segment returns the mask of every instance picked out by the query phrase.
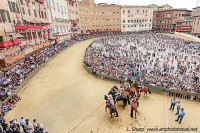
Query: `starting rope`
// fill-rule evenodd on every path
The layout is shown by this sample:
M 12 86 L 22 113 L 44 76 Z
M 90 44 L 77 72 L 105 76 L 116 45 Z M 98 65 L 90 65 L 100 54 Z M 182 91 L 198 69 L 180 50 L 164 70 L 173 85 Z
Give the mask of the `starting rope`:
M 86 120 L 94 113 L 101 107 L 106 103 L 104 102 L 99 106 L 92 112 L 87 116 L 80 122 L 74 127 L 69 131 L 67 132 L 70 133 L 74 130 L 81 124 Z M 121 112 L 120 110 L 120 115 L 124 110 L 124 108 Z

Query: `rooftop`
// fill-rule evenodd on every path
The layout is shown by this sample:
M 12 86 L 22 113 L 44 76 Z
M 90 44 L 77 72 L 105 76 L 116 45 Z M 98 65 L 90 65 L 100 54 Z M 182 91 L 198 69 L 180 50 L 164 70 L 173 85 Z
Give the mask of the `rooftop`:
M 198 7 L 192 8 L 195 9 L 199 9 L 200 7 L 199 5 Z
M 98 6 L 118 6 L 120 5 L 114 4 L 110 4 L 104 3 L 95 4 Z
M 171 8 L 173 9 L 168 9 L 155 11 L 153 12 L 159 12 L 172 11 L 187 11 L 192 12 L 192 11 L 185 8 L 179 8 L 175 9 Z
M 138 5 L 123 5 L 120 7 L 124 8 L 122 7 L 127 8 L 139 7 L 150 8 L 155 8 L 153 6 L 147 5 L 142 5 L 144 6 Z

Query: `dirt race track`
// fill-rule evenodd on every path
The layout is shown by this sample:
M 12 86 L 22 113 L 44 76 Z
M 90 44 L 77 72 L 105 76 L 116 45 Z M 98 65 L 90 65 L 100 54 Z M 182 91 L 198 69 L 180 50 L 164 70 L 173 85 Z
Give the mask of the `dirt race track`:
M 107 93 L 110 88 L 116 84 L 95 78 L 86 71 L 82 63 L 86 47 L 93 41 L 91 39 L 77 44 L 64 51 L 51 61 L 32 78 L 27 85 L 25 90 L 21 93 L 22 100 L 18 103 L 16 108 L 9 112 L 6 119 L 9 120 L 14 116 L 19 119 L 21 115 L 32 120 L 33 118 L 37 118 L 38 122 L 43 124 L 49 131 L 51 133 L 65 133 L 69 132 L 78 133 L 117 133 L 132 132 L 130 131 L 126 131 L 127 127 L 130 128 L 135 127 L 139 128 L 162 127 L 194 127 L 192 128 L 199 127 L 197 133 L 200 133 L 200 103 L 193 102 L 180 99 L 184 108 L 185 108 L 186 114 L 181 125 L 175 122 L 176 117 L 174 112 L 168 110 L 170 103 L 170 97 L 166 97 L 163 95 L 152 94 L 147 98 L 141 97 L 140 102 L 139 112 L 137 119 L 129 117 L 130 111 L 129 105 L 125 110 L 122 110 L 121 103 L 116 104 L 119 113 L 119 117 L 109 119 L 110 116 L 108 112 L 105 112 L 105 102 L 102 96 Z

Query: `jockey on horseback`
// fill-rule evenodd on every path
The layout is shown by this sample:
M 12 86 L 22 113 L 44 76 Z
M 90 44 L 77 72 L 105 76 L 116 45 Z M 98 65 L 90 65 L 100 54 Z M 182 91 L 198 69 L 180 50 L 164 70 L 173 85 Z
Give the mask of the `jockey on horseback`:
M 112 87 L 110 91 L 109 90 L 108 95 L 111 95 L 112 96 L 112 100 L 114 103 L 115 106 L 116 97 L 118 96 L 119 90 L 117 86 L 113 86 L 115 87 Z
M 106 105 L 105 110 L 107 113 L 107 108 L 109 108 L 111 116 L 110 118 L 114 116 L 112 114 L 114 113 L 116 118 L 117 116 L 118 118 L 118 113 L 116 108 L 113 104 L 112 106 L 112 98 L 113 97 L 109 96 L 109 99 L 107 95 L 104 95 L 104 99 L 106 100 Z
M 105 109 L 107 112 L 107 108 L 112 105 L 112 97 L 110 95 L 109 98 L 106 96 L 105 95 L 106 105 Z
M 131 86 L 129 82 L 128 81 L 124 87 L 124 90 L 131 89 Z
M 119 87 L 121 88 L 118 90 L 118 96 L 123 96 L 121 95 L 124 91 L 124 87 L 125 88 L 123 84 Z
M 115 87 L 114 85 L 113 90 L 116 95 L 117 96 L 119 92 L 119 89 L 116 85 Z
M 139 100 L 138 96 L 134 96 L 136 97 L 133 97 L 133 101 L 136 102 L 137 102 L 137 107 L 139 107 Z
M 136 90 L 137 88 L 139 93 L 140 93 L 142 88 L 144 87 L 140 84 L 142 83 L 136 82 L 135 81 L 136 86 Z

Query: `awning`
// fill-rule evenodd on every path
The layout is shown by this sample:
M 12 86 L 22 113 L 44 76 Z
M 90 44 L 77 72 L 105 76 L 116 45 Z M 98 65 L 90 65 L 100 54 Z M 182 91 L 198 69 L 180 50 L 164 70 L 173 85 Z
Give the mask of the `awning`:
M 12 35 L 14 41 L 15 40 L 18 38 L 24 38 L 24 36 L 22 34 L 18 33 L 9 33 L 9 35 Z
M 15 39 L 19 38 L 23 38 L 25 37 L 21 34 L 20 33 L 16 33 L 15 38 Z
M 35 21 L 31 18 L 28 18 L 24 17 L 23 19 L 27 22 L 35 23 L 33 22 Z
M 38 20 L 34 19 L 33 18 L 34 23 L 40 23 Z
M 169 28 L 165 27 L 166 28 L 162 28 L 165 30 L 169 30 Z
M 49 20 L 45 20 L 45 22 L 46 24 L 50 24 L 51 22 Z
M 49 20 L 43 19 L 38 20 L 37 22 L 46 24 L 51 22 L 47 21 Z
M 44 24 L 47 22 L 43 19 L 41 19 L 40 22 Z

